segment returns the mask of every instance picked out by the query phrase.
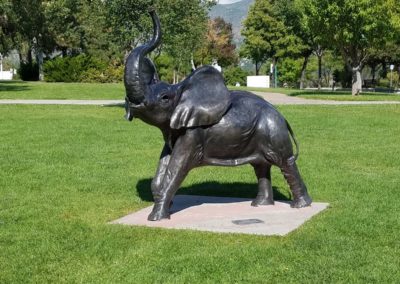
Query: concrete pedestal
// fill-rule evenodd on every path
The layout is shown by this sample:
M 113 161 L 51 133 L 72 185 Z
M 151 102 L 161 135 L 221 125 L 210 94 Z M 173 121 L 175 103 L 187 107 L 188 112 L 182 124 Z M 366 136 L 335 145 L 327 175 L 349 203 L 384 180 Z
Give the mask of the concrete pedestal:
M 236 233 L 266 235 L 276 235 L 283 236 L 294 230 L 312 217 L 328 207 L 328 203 L 314 203 L 309 207 L 298 209 L 290 208 L 289 202 L 283 202 L 275 201 L 275 205 L 269 206 L 251 207 L 251 199 L 218 197 L 181 195 L 175 196 L 171 210 L 171 219 L 158 221 L 148 221 L 147 216 L 151 213 L 152 206 L 143 209 L 137 212 L 128 215 L 112 222 L 114 224 L 134 225 L 175 229 L 186 229 L 226 233 Z

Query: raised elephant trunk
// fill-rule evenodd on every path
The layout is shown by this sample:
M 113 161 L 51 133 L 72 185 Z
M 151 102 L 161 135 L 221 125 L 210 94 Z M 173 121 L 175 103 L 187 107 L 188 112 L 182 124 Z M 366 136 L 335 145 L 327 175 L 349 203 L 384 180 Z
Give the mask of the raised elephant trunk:
M 125 64 L 124 81 L 127 97 L 129 101 L 135 104 L 140 104 L 149 93 L 149 85 L 159 80 L 153 62 L 149 59 L 145 57 L 148 53 L 152 51 L 160 44 L 162 35 L 160 23 L 159 19 L 154 9 L 149 11 L 153 22 L 153 37 L 150 41 L 143 45 L 139 46 L 132 50 L 127 59 Z

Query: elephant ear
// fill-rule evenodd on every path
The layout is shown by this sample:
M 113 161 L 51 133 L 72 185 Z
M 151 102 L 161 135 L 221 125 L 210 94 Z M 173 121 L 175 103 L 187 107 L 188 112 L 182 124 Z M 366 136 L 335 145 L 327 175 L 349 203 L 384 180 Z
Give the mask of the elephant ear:
M 221 73 L 211 66 L 205 66 L 198 69 L 182 82 L 179 87 L 181 90 L 181 95 L 177 105 L 172 115 L 170 124 L 171 128 L 176 129 L 211 125 L 217 123 L 222 117 L 230 106 L 231 102 L 230 92 L 226 87 Z

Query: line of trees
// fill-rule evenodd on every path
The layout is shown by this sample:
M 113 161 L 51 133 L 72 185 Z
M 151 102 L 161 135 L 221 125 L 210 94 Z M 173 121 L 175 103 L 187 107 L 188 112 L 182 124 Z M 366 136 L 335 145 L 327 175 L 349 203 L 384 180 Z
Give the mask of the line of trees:
M 322 55 L 328 51 L 339 55 L 352 75 L 352 95 L 358 95 L 362 90 L 362 83 L 361 72 L 366 65 L 370 66 L 374 73 L 380 63 L 384 69 L 390 63 L 396 64 L 400 69 L 400 9 L 397 0 L 378 0 L 374 1 L 362 0 L 255 0 L 244 23 L 242 34 L 245 39 L 240 51 L 241 56 L 252 59 L 255 64 L 257 75 L 261 67 L 267 60 L 275 65 L 285 58 L 303 58 L 301 72 L 300 87 L 303 88 L 305 79 L 305 71 L 311 55 L 315 54 L 318 59 L 318 86 L 321 87 L 322 77 Z
M 269 73 L 266 62 L 279 66 L 282 81 L 299 82 L 300 88 L 304 87 L 307 80 L 307 67 L 316 65 L 318 76 L 316 83 L 320 89 L 332 76 L 352 79 L 352 94 L 360 94 L 362 85 L 361 71 L 367 66 L 372 70 L 373 81 L 377 69 L 386 71 L 388 63 L 395 64 L 400 69 L 400 9 L 397 0 L 255 0 L 243 24 L 242 33 L 244 40 L 239 52 L 233 42 L 232 25 L 219 18 L 211 20 L 208 16 L 209 9 L 217 2 L 212 0 L 60 0 L 1 0 L 0 5 L 0 53 L 4 55 L 13 50 L 18 51 L 20 62 L 20 75 L 25 79 L 36 79 L 52 81 L 96 81 L 105 82 L 121 80 L 124 60 L 130 50 L 148 39 L 151 34 L 152 24 L 147 12 L 150 6 L 157 7 L 164 32 L 162 46 L 152 54 L 163 80 L 177 82 L 192 69 L 204 64 L 210 64 L 215 58 L 224 69 L 228 84 L 243 83 L 247 73 L 238 67 L 241 58 L 251 59 L 255 65 L 255 73 Z M 346 72 L 341 70 L 344 64 L 347 68 Z
M 163 31 L 163 44 L 152 56 L 165 69 L 160 71 L 168 80 L 176 81 L 188 71 L 194 65 L 209 64 L 214 57 L 225 66 L 237 61 L 231 26 L 221 19 L 209 20 L 208 11 L 217 2 L 208 0 L 92 0 L 1 0 L 0 5 L 0 53 L 5 54 L 13 50 L 18 50 L 21 69 L 25 69 L 32 79 L 44 80 L 44 70 L 57 70 L 57 76 L 53 76 L 53 80 L 60 80 L 69 73 L 76 74 L 69 79 L 79 80 L 81 74 L 96 73 L 96 68 L 104 73 L 108 65 L 121 70 L 125 57 L 133 48 L 147 40 L 151 34 L 152 26 L 147 12 L 150 6 L 156 7 L 162 23 Z M 67 72 L 65 68 L 72 61 L 76 66 Z M 83 70 L 76 70 L 79 66 L 91 68 Z M 70 62 L 65 60 L 78 57 Z M 54 60 L 51 64 L 45 63 Z

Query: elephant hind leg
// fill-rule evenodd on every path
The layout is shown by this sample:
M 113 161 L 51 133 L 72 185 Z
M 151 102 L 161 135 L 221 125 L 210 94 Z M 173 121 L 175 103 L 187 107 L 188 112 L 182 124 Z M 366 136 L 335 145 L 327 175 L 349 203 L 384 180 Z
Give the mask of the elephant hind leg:
M 272 205 L 274 204 L 272 187 L 271 182 L 271 165 L 264 164 L 266 165 L 252 165 L 255 171 L 258 181 L 258 191 L 256 199 L 251 203 L 251 205 L 257 207 L 257 206 L 266 205 Z
M 291 208 L 300 208 L 305 207 L 311 205 L 312 201 L 308 193 L 307 188 L 303 181 L 301 177 L 295 161 L 295 157 L 291 157 L 283 163 L 283 164 L 280 168 L 291 190 L 293 196 L 293 200 L 291 204 Z

